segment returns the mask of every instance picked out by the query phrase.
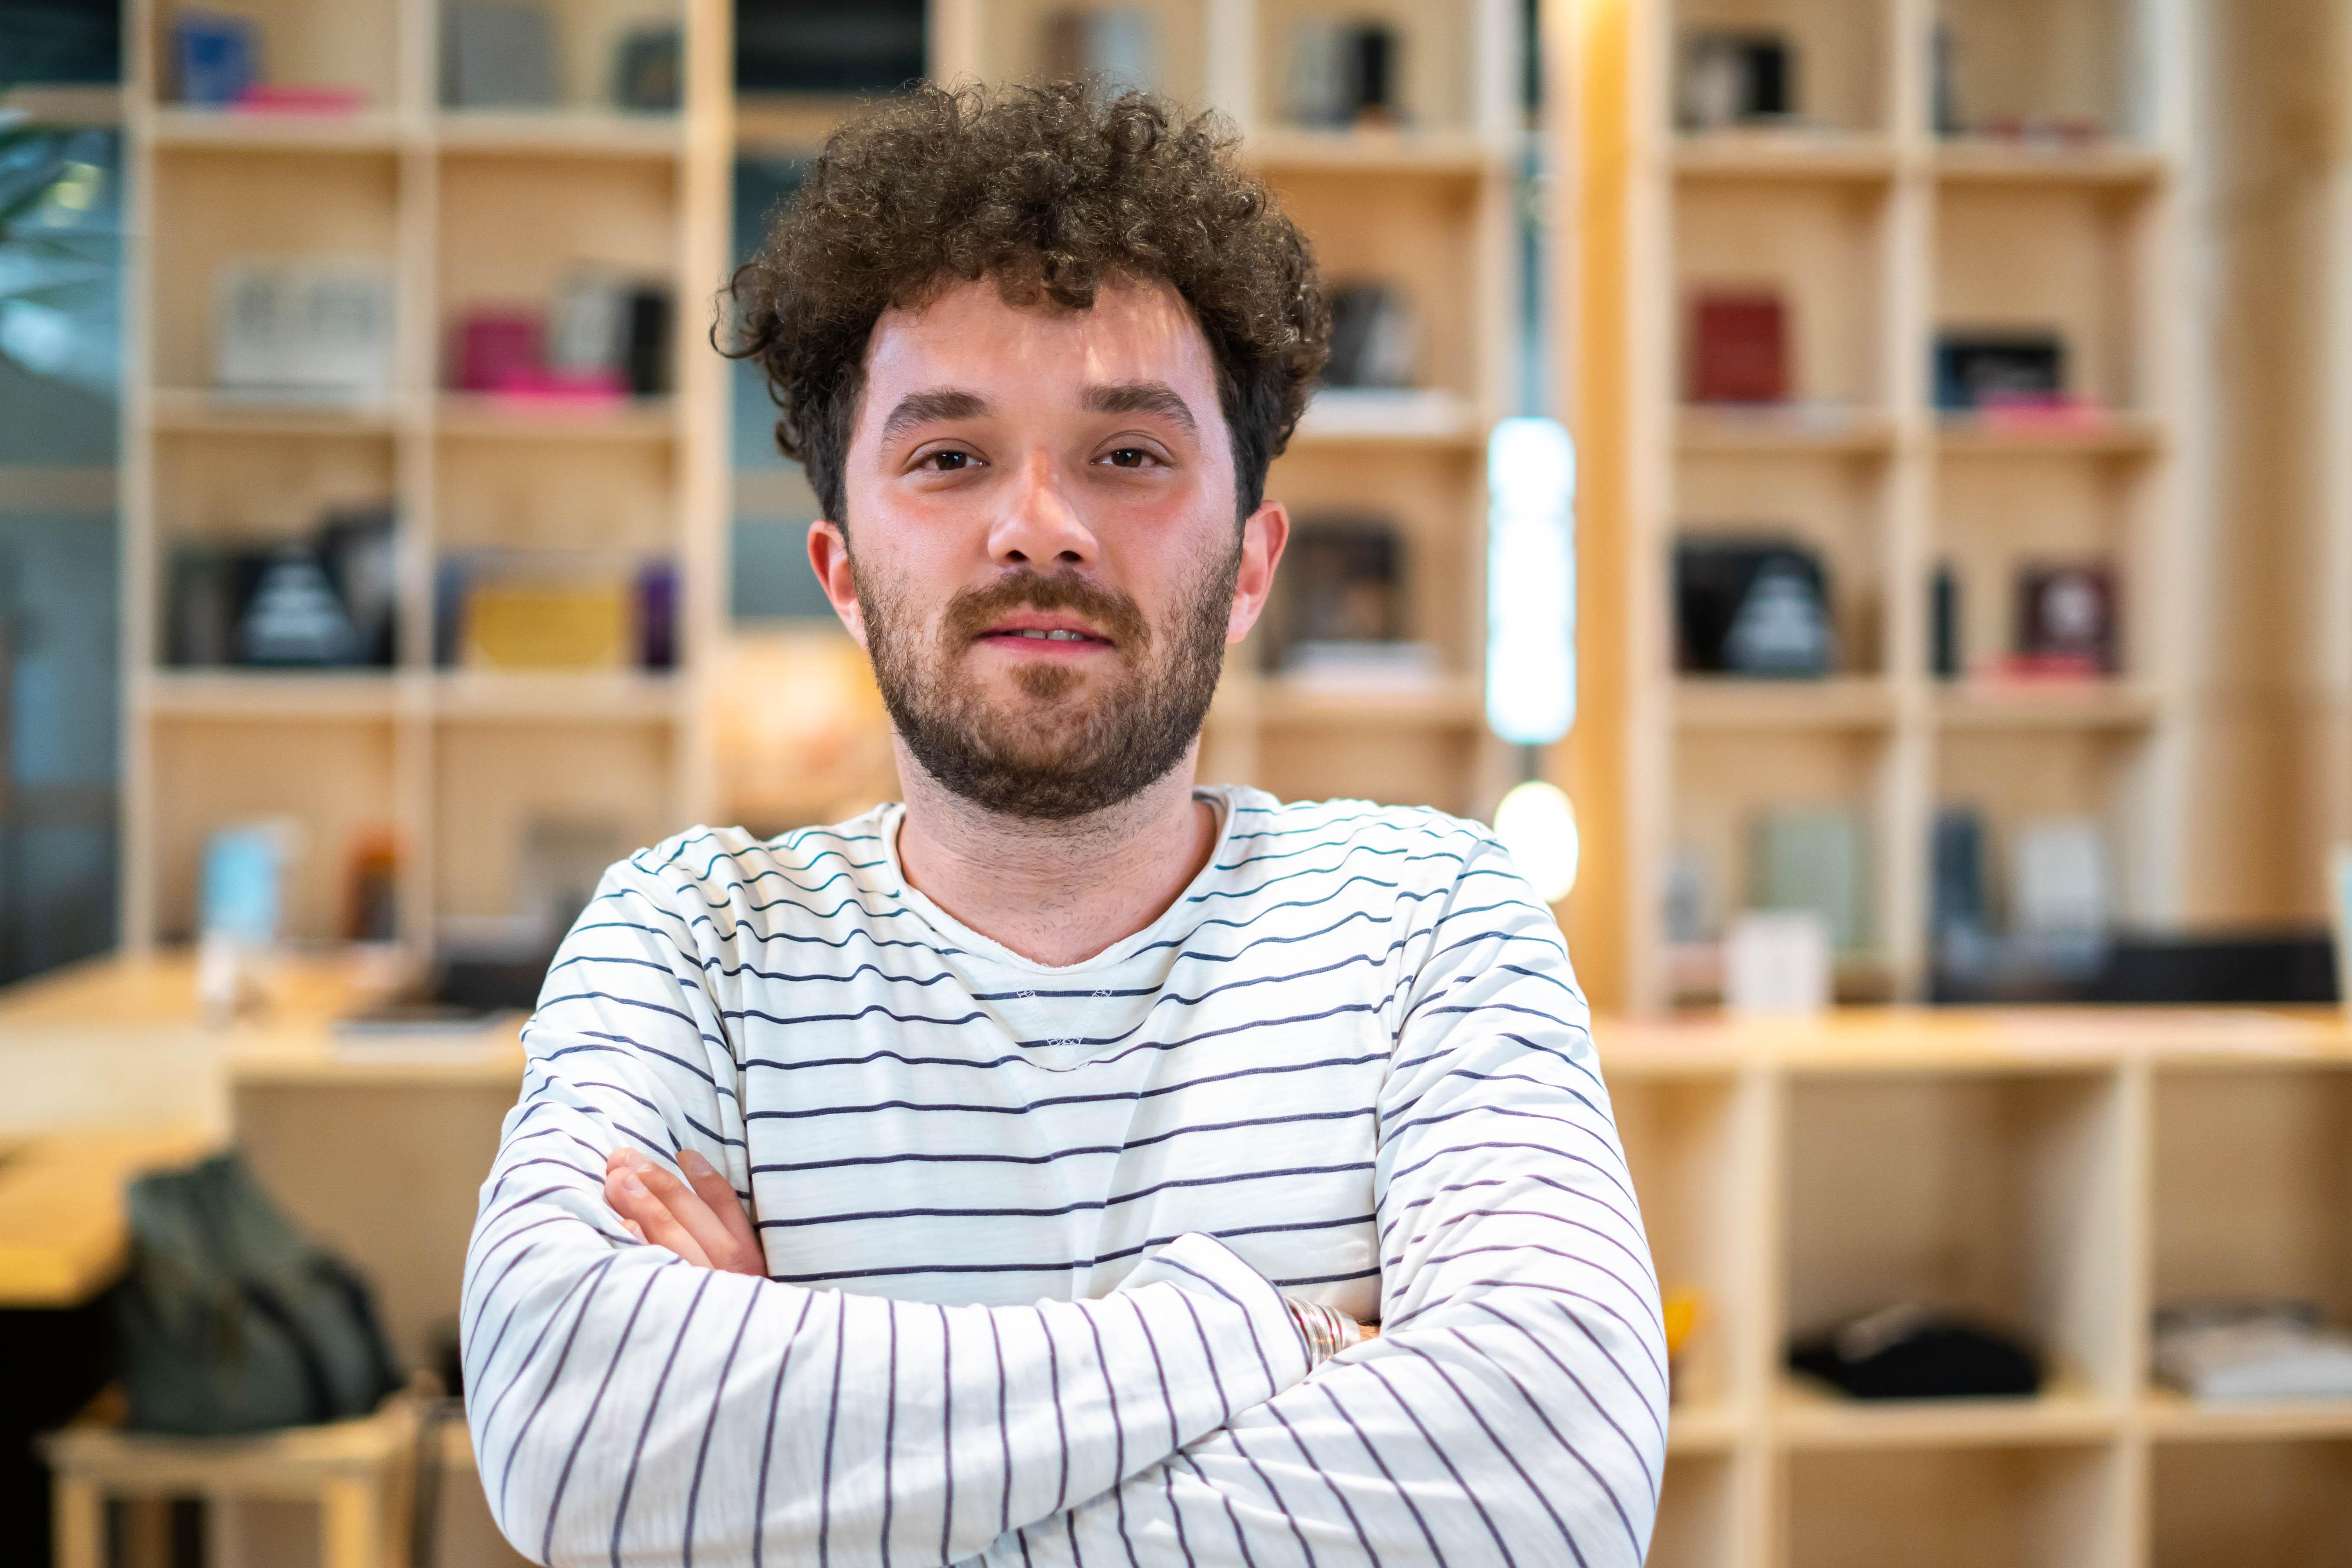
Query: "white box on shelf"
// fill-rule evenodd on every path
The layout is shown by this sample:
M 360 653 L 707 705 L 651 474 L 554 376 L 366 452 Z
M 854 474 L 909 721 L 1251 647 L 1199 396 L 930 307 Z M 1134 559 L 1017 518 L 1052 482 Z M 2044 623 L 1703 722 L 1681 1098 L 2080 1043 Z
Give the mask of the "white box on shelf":
M 259 399 L 360 403 L 383 398 L 391 386 L 394 347 L 394 280 L 390 263 L 374 258 L 320 257 L 286 259 L 252 259 L 229 264 L 218 277 L 215 300 L 215 381 L 218 390 L 229 395 Z

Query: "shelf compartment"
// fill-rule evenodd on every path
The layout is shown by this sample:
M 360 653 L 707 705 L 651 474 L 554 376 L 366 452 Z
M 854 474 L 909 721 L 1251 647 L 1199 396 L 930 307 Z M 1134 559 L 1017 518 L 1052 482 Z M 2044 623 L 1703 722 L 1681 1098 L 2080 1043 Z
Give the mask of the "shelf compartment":
M 1400 123 L 1425 132 L 1461 132 L 1471 127 L 1478 89 L 1475 55 L 1478 33 L 1447 8 L 1432 8 L 1414 0 L 1366 0 L 1342 6 L 1327 0 L 1260 0 L 1255 7 L 1256 21 L 1255 45 L 1257 124 L 1266 132 L 1297 128 L 1285 100 L 1294 50 L 1302 27 L 1328 21 L 1378 22 L 1391 28 L 1397 38 L 1391 54 L 1391 88 Z
M 2142 320 L 2145 245 L 2141 243 L 2143 204 L 2132 189 L 2021 184 L 1946 183 L 1937 190 L 1935 223 L 1934 320 L 1937 332 L 2054 332 L 2065 354 L 2063 391 L 2097 408 L 2122 411 L 2137 408 L 2148 389 L 2144 357 L 2152 325 Z M 1934 374 L 1930 363 L 1918 369 L 1924 380 Z
M 2113 582 L 2116 679 L 2130 679 L 2142 670 L 2140 650 L 2150 643 L 2156 578 L 2146 567 L 2157 542 L 2151 538 L 2163 500 L 2160 473 L 2147 464 L 2109 462 L 2095 452 L 2054 447 L 2026 448 L 1976 447 L 1948 452 L 1936 464 L 1934 520 L 1927 564 L 1951 569 L 1958 587 L 1959 664 L 1965 673 L 1995 664 L 2016 647 L 2016 600 L 2020 573 L 2034 565 L 2092 564 L 2105 568 Z
M 1402 636 L 1434 646 L 1440 668 L 1462 672 L 1484 668 L 1482 620 L 1486 564 L 1480 546 L 1484 519 L 1477 508 L 1484 466 L 1476 447 L 1297 444 L 1273 465 L 1265 492 L 1286 502 L 1295 532 L 1322 522 L 1391 528 L 1402 548 Z M 1271 626 L 1244 647 L 1248 656 L 1261 655 Z
M 1678 395 L 1689 398 L 1693 354 L 1691 317 L 1696 297 L 1710 292 L 1769 292 L 1782 301 L 1789 395 L 1794 403 L 1866 408 L 1883 406 L 1882 348 L 1886 339 L 1885 261 L 1889 205 L 1886 187 L 1850 182 L 1682 181 L 1673 186 L 1675 364 Z
M 1736 1460 L 1724 1454 L 1689 1455 L 1675 1451 L 1666 1461 L 1654 1529 L 1646 1563 L 1649 1568 L 1718 1568 L 1739 1560 L 1738 1478 Z
M 655 159 L 575 160 L 554 171 L 545 157 L 531 153 L 452 150 L 442 158 L 439 170 L 438 342 L 445 366 L 440 384 L 455 383 L 455 334 L 463 317 L 478 308 L 545 310 L 567 277 L 582 268 L 675 283 L 682 236 L 677 163 Z M 694 317 L 693 300 L 676 300 L 681 321 Z M 675 340 L 682 350 L 695 336 L 681 325 Z
M 2263 1563 L 2268 1568 L 2334 1568 L 2352 1559 L 2352 1441 L 2158 1444 L 2152 1459 L 2152 1568 L 2202 1568 L 2218 1563 Z
M 547 13 L 554 102 L 528 110 L 477 109 L 440 105 L 449 118 L 543 118 L 551 121 L 643 119 L 658 122 L 667 117 L 674 125 L 678 117 L 670 111 L 622 111 L 614 107 L 609 95 L 614 74 L 616 47 L 627 29 L 645 26 L 688 25 L 688 8 L 681 0 L 554 0 L 540 8 Z
M 1760 903 L 1764 889 L 1752 887 L 1755 821 L 1767 811 L 1836 808 L 1852 814 L 1861 841 L 1860 943 L 1840 955 L 1842 994 L 1880 996 L 1880 963 L 1853 964 L 1885 951 L 1887 779 L 1891 737 L 1883 728 L 1840 727 L 1813 730 L 1686 728 L 1676 732 L 1671 849 L 1697 879 L 1696 941 L 1669 943 L 1675 952 L 1707 955 L 1710 961 L 1684 973 L 1683 995 L 1696 999 L 1719 994 L 1718 937 L 1731 916 Z
M 1391 288 L 1407 303 L 1417 323 L 1418 350 L 1413 385 L 1450 393 L 1466 404 L 1477 403 L 1486 369 L 1480 350 L 1482 321 L 1475 279 L 1480 277 L 1478 186 L 1471 182 L 1386 178 L 1370 169 L 1347 178 L 1277 168 L 1268 171 L 1268 182 L 1285 213 L 1310 237 L 1327 290 L 1363 282 Z
M 1738 1079 L 1727 1076 L 1615 1082 L 1611 1099 L 1663 1292 L 1694 1289 L 1704 1295 L 1703 1315 L 1673 1366 L 1675 1384 L 1669 1438 L 1681 1444 L 1729 1441 L 1740 1331 L 1759 1309 L 1744 1288 L 1747 1226 L 1741 1172 L 1748 1167 Z
M 2144 41 L 2133 37 L 2140 7 L 2110 0 L 2053 0 L 2029 7 L 2006 0 L 1938 0 L 1936 17 L 1948 31 L 1953 95 L 1962 125 L 1979 129 L 2002 121 L 2069 121 L 2113 136 L 2133 132 L 2128 112 L 2140 93 L 2129 75 L 2133 63 L 2144 58 Z
M 324 426 L 299 433 L 201 430 L 159 432 L 153 442 L 155 505 L 163 544 L 184 539 L 267 542 L 307 537 L 328 509 L 380 505 L 396 495 L 395 439 L 381 430 Z
M 2159 1070 L 2155 1089 L 2152 1300 L 2156 1306 L 2188 1298 L 2279 1298 L 2313 1302 L 2334 1326 L 2352 1324 L 2352 1068 L 2280 1065 Z M 2179 1401 L 2164 1408 L 2217 1425 L 2231 1418 L 2231 1406 Z
M 446 717 L 436 728 L 436 842 L 433 847 L 436 913 L 439 920 L 502 921 L 531 914 L 522 902 L 549 890 L 530 889 L 525 844 L 534 823 L 546 823 L 605 841 L 614 858 L 656 842 L 682 826 L 674 814 L 675 758 L 670 727 L 660 721 L 622 722 L 604 718 L 520 720 L 508 713 Z
M 434 443 L 438 545 L 445 550 L 481 549 L 614 550 L 667 554 L 677 550 L 677 453 L 667 442 L 635 440 L 521 442 L 468 433 L 448 435 Z
M 2009 929 L 2004 914 L 2011 900 L 2012 846 L 2028 823 L 2053 819 L 2084 819 L 2097 826 L 2105 875 L 2106 919 L 2122 922 L 2147 905 L 2142 858 L 2130 853 L 2134 800 L 2142 788 L 2148 762 L 2147 727 L 2131 725 L 2001 723 L 1956 725 L 1942 731 L 1936 748 L 1934 800 L 1937 807 L 1969 807 L 1978 812 L 1983 826 L 1985 889 L 1993 931 Z
M 267 80 L 356 89 L 371 109 L 384 110 L 395 103 L 408 37 L 401 23 L 406 7 L 382 4 L 351 4 L 344 0 L 203 0 L 200 5 L 166 0 L 131 10 L 147 20 L 153 59 L 167 63 L 173 58 L 172 28 L 183 11 L 231 15 L 253 24 L 261 37 L 260 55 L 267 63 Z M 272 113 L 268 118 L 289 121 L 318 120 L 323 116 Z
M 201 861 L 206 838 L 216 828 L 257 818 L 290 817 L 299 826 L 301 842 L 288 878 L 282 927 L 296 941 L 340 941 L 348 930 L 348 879 L 352 848 L 362 837 L 394 825 L 394 725 L 372 717 L 298 716 L 280 710 L 264 714 L 158 717 L 150 727 L 160 934 L 168 941 L 194 937 Z
M 2084 1445 L 1799 1454 L 1787 1462 L 1786 1563 L 1792 1568 L 1874 1568 L 1895 1562 L 1912 1568 L 1975 1568 L 1996 1563 L 2013 1568 L 2074 1568 L 2120 1562 L 2116 1543 L 2127 1538 L 2129 1487 L 2123 1455 L 2111 1445 Z
M 1927 1441 L 1981 1427 L 1986 1441 L 2014 1440 L 2040 1432 L 2107 1431 L 2138 1370 L 2128 1363 L 2126 1305 L 2118 1296 L 2129 1262 L 2126 1104 L 2121 1080 L 2114 1072 L 2054 1071 L 1907 1076 L 1801 1076 L 1790 1085 L 1783 1133 L 1787 1247 L 1780 1264 L 1786 1325 L 1793 1340 L 1899 1301 L 1921 1301 L 1969 1312 L 2033 1342 L 2046 1368 L 2048 1394 L 2041 1399 L 1881 1410 L 1838 1401 L 1794 1412 L 1800 1430 L 1809 1419 L 1831 1436 L 1917 1425 Z
M 180 388 L 210 386 L 215 377 L 214 334 L 216 290 L 225 268 L 247 258 L 286 259 L 364 258 L 392 268 L 400 188 L 399 159 L 390 153 L 361 151 L 296 151 L 205 147 L 162 149 L 155 153 L 152 251 L 172 258 L 172 265 L 148 269 L 152 327 L 151 379 L 157 385 Z
M 1677 72 L 1689 34 L 1701 29 L 1781 33 L 1787 37 L 1792 60 L 1790 108 L 1809 126 L 1823 126 L 1852 135 L 1885 132 L 1892 111 L 1887 89 L 1890 8 L 1880 0 L 1675 0 L 1669 70 Z

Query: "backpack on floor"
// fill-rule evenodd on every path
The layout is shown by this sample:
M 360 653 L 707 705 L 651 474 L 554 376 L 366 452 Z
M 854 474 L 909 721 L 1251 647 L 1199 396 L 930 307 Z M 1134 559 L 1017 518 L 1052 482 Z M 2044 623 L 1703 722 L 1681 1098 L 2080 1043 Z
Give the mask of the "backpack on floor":
M 304 1237 L 232 1152 L 139 1178 L 127 1190 L 131 1258 L 115 1297 L 121 1355 L 132 1429 L 199 1436 L 244 1433 L 367 1415 L 399 1381 L 362 1277 Z

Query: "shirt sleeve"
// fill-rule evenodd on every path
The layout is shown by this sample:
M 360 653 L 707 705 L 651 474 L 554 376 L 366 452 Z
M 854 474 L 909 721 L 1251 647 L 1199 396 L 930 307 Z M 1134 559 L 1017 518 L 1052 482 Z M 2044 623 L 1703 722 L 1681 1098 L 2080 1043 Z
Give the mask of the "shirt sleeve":
M 1654 1522 L 1665 1438 L 1666 1362 L 1654 1269 L 1576 983 L 1556 923 L 1492 840 L 1481 837 L 1407 980 L 1393 1065 L 1381 1095 L 1375 1190 L 1381 1246 L 1382 1333 L 1108 1492 L 992 1544 L 985 1562 L 1030 1567 L 1124 1561 L 1265 1568 L 1484 1563 L 1639 1568 Z
M 1304 1376 L 1308 1350 L 1278 1291 L 1218 1241 L 1191 1235 L 1160 1248 L 1109 1298 L 1020 1308 L 938 1307 L 791 1285 L 696 1268 L 622 1231 L 601 1192 L 607 1153 L 627 1145 L 667 1162 L 691 1147 L 746 1188 L 745 1142 L 728 1032 L 707 981 L 710 921 L 683 914 L 646 867 L 615 867 L 561 951 L 526 1037 L 527 1075 L 484 1193 L 467 1265 L 462 1315 L 468 1416 L 489 1508 L 510 1542 L 540 1563 L 944 1563 L 1115 1486 Z

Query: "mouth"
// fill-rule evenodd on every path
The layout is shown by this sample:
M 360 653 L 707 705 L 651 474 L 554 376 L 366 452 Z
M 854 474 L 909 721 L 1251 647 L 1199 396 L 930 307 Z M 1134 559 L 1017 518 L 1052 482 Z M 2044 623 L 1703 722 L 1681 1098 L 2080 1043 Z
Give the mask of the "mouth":
M 1079 619 L 1066 616 L 1025 614 L 1005 618 L 980 635 L 976 641 L 1020 654 L 1066 657 L 1088 651 L 1110 649 L 1116 646 L 1108 637 Z

